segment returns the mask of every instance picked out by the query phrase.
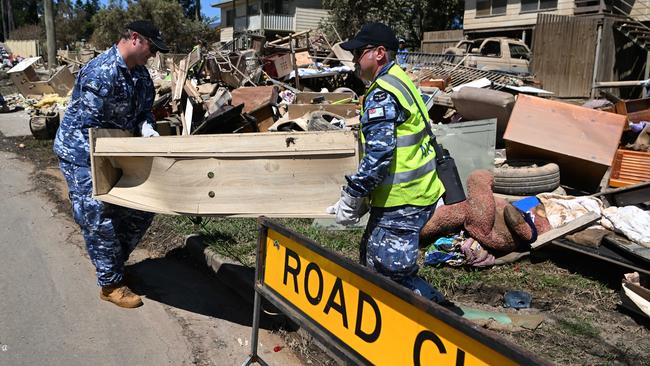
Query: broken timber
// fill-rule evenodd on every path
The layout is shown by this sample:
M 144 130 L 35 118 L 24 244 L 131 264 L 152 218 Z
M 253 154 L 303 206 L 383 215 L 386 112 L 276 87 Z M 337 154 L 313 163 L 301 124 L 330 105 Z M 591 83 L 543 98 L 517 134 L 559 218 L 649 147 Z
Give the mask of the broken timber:
M 531 244 L 531 249 L 535 250 L 549 243 L 553 240 L 567 235 L 589 226 L 600 219 L 600 215 L 593 212 L 589 212 L 559 227 L 539 235 L 536 241 Z
M 256 217 L 262 215 L 280 217 L 331 217 L 325 213 L 326 208 L 338 200 L 341 186 L 346 184 L 344 176 L 355 171 L 359 160 L 356 139 L 352 131 L 229 134 L 225 135 L 165 136 L 153 138 L 125 137 L 125 133 L 118 130 L 91 129 L 91 160 L 93 180 L 93 195 L 98 200 L 140 210 L 166 214 Z

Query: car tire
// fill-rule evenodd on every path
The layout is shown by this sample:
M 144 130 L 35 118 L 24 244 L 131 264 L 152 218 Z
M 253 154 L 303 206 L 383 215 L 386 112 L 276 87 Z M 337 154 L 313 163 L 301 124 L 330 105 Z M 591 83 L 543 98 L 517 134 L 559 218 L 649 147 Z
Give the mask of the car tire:
M 558 188 L 560 184 L 560 173 L 558 164 L 531 160 L 510 160 L 494 170 L 494 192 L 499 193 L 513 195 L 532 195 L 544 192 L 551 192 Z

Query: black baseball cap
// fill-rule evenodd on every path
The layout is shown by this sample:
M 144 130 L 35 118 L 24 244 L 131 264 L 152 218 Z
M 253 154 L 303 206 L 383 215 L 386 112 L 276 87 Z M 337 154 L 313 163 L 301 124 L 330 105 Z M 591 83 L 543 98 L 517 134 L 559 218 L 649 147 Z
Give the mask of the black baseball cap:
M 135 32 L 149 39 L 155 46 L 158 51 L 164 53 L 168 53 L 169 49 L 165 43 L 159 30 L 151 21 L 145 20 L 140 20 L 129 23 L 125 28 Z
M 399 45 L 398 41 L 392 29 L 386 25 L 381 23 L 368 23 L 363 25 L 360 31 L 351 39 L 339 45 L 345 50 L 351 51 L 368 45 L 383 46 L 390 50 L 396 51 Z

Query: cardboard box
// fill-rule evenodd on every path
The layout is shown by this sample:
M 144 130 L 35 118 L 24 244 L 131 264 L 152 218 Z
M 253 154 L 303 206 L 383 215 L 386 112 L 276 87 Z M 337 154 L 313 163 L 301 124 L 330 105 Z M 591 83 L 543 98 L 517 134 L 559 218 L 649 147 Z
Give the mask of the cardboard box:
M 293 65 L 291 57 L 291 54 L 285 54 L 283 55 L 275 55 L 268 57 L 264 60 L 264 71 L 270 76 L 274 78 L 282 78 L 290 74 L 293 69 Z

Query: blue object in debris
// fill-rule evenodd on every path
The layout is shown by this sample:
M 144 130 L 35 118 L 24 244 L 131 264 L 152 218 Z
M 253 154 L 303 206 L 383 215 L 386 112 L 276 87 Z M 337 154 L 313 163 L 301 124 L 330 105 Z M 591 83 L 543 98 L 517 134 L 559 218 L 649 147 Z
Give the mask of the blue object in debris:
M 504 307 L 509 308 L 520 309 L 529 308 L 532 300 L 532 296 L 528 293 L 523 291 L 507 291 L 504 296 Z
M 514 202 L 512 202 L 513 207 L 514 206 L 520 211 L 524 213 L 529 211 L 533 208 L 540 204 L 540 202 L 538 198 L 534 196 L 530 196 Z

